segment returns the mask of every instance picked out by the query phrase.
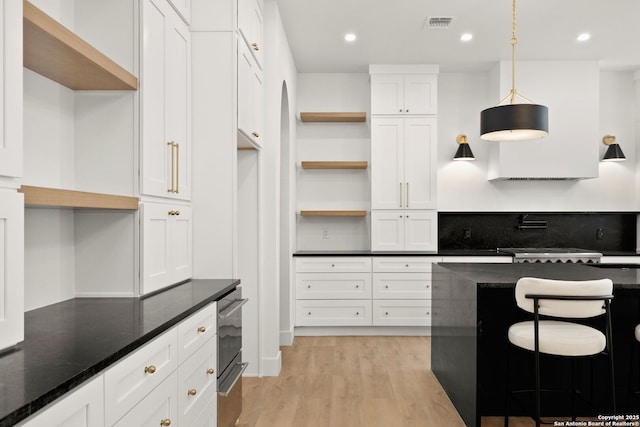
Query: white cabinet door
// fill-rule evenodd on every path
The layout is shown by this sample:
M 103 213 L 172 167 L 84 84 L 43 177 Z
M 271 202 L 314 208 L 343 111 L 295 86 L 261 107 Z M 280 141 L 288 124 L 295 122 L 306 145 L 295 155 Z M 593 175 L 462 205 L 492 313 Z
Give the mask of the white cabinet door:
M 437 251 L 437 211 L 371 211 L 371 246 L 373 251 L 399 251 L 403 250 L 422 251 Z
M 406 212 L 404 220 L 404 250 L 427 251 L 437 251 L 437 211 L 412 211 Z
M 179 426 L 199 426 L 194 421 L 201 412 L 203 411 L 204 407 L 217 392 L 217 376 L 215 370 L 217 363 L 217 341 L 216 337 L 212 337 L 194 354 L 181 365 L 178 370 L 178 376 Z
M 140 203 L 142 255 L 141 272 L 141 293 L 145 294 L 189 278 L 192 273 L 192 231 L 191 210 L 189 206 L 154 203 Z
M 168 0 L 177 12 L 186 23 L 189 24 L 191 13 L 191 0 Z
M 263 104 L 263 86 L 262 73 L 245 43 L 240 40 L 238 43 L 238 129 L 248 139 L 258 146 L 262 146 Z
M 371 273 L 300 273 L 296 274 L 296 299 L 362 299 L 371 298 Z
M 0 176 L 22 177 L 23 164 L 22 125 L 23 74 L 22 53 L 23 40 L 22 29 L 22 0 L 4 0 L 0 8 L 0 23 L 2 27 L 0 31 L 1 43 L 0 58 L 2 62 L 0 68 L 0 99 L 5 100 L 0 105 L 0 114 L 2 118 L 0 122 Z M 0 339 L 0 344 L 4 340 Z
M 404 205 L 403 194 L 405 194 L 403 165 L 404 161 L 404 118 L 373 118 L 371 122 L 371 184 L 372 188 L 371 197 L 372 209 L 401 209 Z
M 365 300 L 296 300 L 296 326 L 356 326 L 371 325 L 372 314 L 371 313 L 371 299 Z
M 142 0 L 142 39 L 140 91 L 142 108 L 141 121 L 142 132 L 141 151 L 141 194 L 189 200 L 190 196 L 190 157 L 188 128 L 190 111 L 190 36 L 186 26 L 166 0 Z
M 373 299 L 431 299 L 431 273 L 373 273 Z
M 74 391 L 66 395 L 19 426 L 26 427 L 104 427 L 104 409 L 103 376 L 100 375 Z
M 262 69 L 263 49 L 263 12 L 258 0 L 238 0 L 238 27 L 245 44 L 249 46 L 258 66 Z
M 437 200 L 436 194 L 437 152 L 437 118 L 405 118 L 404 123 L 404 157 L 403 161 L 404 181 L 404 209 L 435 209 Z
M 24 339 L 24 199 L 22 194 L 7 190 L 0 192 L 0 349 L 6 348 L 16 344 Z
M 374 300 L 372 305 L 373 309 L 372 321 L 373 325 L 380 326 L 431 326 L 431 300 Z
M 177 421 L 178 417 L 177 374 L 175 371 L 152 391 L 117 423 L 114 427 L 155 427 L 165 425 L 179 425 Z
M 419 74 L 415 75 L 371 75 L 371 114 L 431 115 L 437 114 L 437 75 Z

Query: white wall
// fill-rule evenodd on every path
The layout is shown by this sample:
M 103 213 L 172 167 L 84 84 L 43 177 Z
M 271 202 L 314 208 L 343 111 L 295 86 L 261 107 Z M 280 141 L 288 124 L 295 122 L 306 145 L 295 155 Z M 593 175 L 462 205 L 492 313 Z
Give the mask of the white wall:
M 261 243 L 260 334 L 261 374 L 269 376 L 278 374 L 281 366 L 280 339 L 280 287 L 279 269 L 281 265 L 279 257 L 280 251 L 280 228 L 279 224 L 280 210 L 280 146 L 281 136 L 280 123 L 282 84 L 286 82 L 289 97 L 288 101 L 289 109 L 290 137 L 293 142 L 296 138 L 295 120 L 294 113 L 296 109 L 296 80 L 297 72 L 284 31 L 276 2 L 272 0 L 266 0 L 264 14 L 265 42 L 265 64 L 264 72 L 265 92 L 265 143 L 262 151 L 261 178 Z M 293 156 L 296 150 L 290 150 Z
M 599 178 L 584 180 L 556 181 L 487 181 L 490 144 L 479 139 L 479 119 L 481 110 L 495 104 L 489 86 L 488 73 L 440 73 L 439 81 L 438 211 L 515 211 L 526 210 L 549 211 L 623 211 L 636 210 L 638 206 L 635 197 L 635 164 L 636 158 L 634 121 L 635 103 L 635 90 L 631 72 L 600 72 L 600 132 L 584 144 L 599 144 L 600 159 L 606 149 L 601 142 L 602 136 L 609 134 L 615 135 L 629 161 L 599 163 Z M 473 162 L 451 161 L 457 147 L 455 136 L 461 133 L 468 135 L 468 140 L 476 158 Z

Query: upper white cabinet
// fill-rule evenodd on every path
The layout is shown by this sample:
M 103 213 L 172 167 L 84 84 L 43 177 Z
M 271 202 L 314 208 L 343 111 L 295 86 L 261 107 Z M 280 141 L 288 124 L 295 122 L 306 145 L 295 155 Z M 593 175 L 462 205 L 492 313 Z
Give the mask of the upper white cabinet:
M 372 209 L 434 209 L 436 205 L 436 156 L 437 134 L 437 119 L 429 117 L 405 118 L 383 117 L 373 117 L 371 121 L 371 159 Z
M 0 192 L 0 302 L 0 349 L 6 348 L 21 342 L 24 337 L 24 248 L 24 212 L 22 195 L 9 190 Z
M 187 26 L 166 0 L 143 0 L 142 4 L 141 105 L 141 193 L 147 195 L 189 200 L 191 195 L 190 156 L 190 34 Z
M 186 205 L 176 205 L 156 203 L 142 203 L 141 208 L 142 237 L 141 242 L 141 293 L 145 294 L 190 278 L 192 274 L 192 222 L 191 207 Z
M 258 0 L 238 0 L 238 28 L 245 42 L 251 50 L 252 55 L 255 57 L 258 67 L 262 68 L 263 56 L 263 13 L 262 3 Z
M 372 211 L 371 218 L 371 250 L 376 251 L 437 251 L 437 211 L 433 210 L 423 211 L 381 211 Z
M 0 72 L 0 95 L 4 101 L 0 106 L 0 114 L 2 118 L 0 122 L 0 176 L 22 177 L 22 98 L 23 94 L 22 87 L 23 72 L 22 67 L 22 0 L 4 0 L 0 9 L 0 22 L 2 26 L 0 33 L 2 50 Z
M 417 75 L 371 75 L 371 114 L 437 115 L 437 75 L 419 74 Z
M 241 40 L 238 43 L 238 128 L 241 134 L 255 145 L 261 148 L 263 137 L 263 82 L 262 71 L 258 66 L 248 47 Z

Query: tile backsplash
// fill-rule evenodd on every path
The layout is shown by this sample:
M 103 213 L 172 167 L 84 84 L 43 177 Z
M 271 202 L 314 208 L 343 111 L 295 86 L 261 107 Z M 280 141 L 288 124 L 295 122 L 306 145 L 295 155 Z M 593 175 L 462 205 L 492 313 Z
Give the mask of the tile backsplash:
M 454 250 L 494 249 L 501 247 L 556 247 L 590 249 L 602 252 L 636 252 L 636 235 L 637 213 L 608 213 L 590 212 L 586 213 L 514 212 L 439 212 L 438 222 L 439 251 Z

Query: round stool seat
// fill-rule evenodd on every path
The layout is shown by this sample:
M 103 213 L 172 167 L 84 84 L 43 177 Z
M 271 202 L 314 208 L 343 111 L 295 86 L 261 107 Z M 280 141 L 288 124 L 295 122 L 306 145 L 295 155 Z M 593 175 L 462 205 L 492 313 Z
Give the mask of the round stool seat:
M 640 341 L 640 324 L 638 324 L 635 328 L 635 337 L 637 341 Z
M 582 356 L 593 355 L 602 352 L 606 347 L 606 336 L 598 330 L 591 327 L 575 323 L 549 320 L 539 321 L 539 348 L 541 353 L 564 356 Z M 514 324 L 508 329 L 508 340 L 516 346 L 535 352 L 534 331 L 534 321 L 526 321 Z M 636 327 L 636 339 L 640 332 Z

